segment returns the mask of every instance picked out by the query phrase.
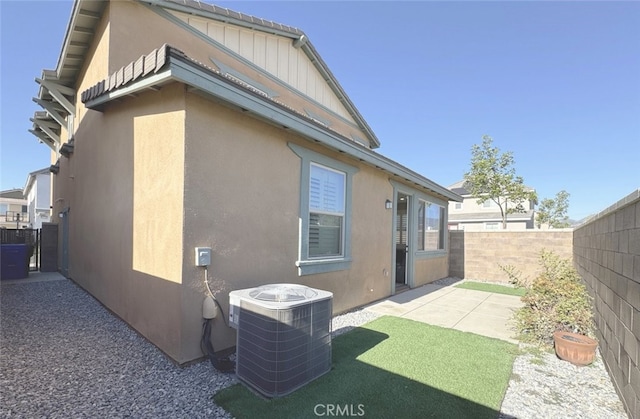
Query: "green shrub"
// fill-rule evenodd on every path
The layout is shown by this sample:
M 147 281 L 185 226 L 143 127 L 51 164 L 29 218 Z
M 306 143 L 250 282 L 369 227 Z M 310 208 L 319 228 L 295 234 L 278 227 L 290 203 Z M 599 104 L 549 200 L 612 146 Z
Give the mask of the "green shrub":
M 500 266 L 514 284 L 525 288 L 526 292 L 522 299 L 525 305 L 514 314 L 516 328 L 522 341 L 550 347 L 553 343 L 553 333 L 558 330 L 582 334 L 593 337 L 594 327 L 591 299 L 580 277 L 569 260 L 560 257 L 552 251 L 542 250 L 540 258 L 542 272 L 531 281 L 526 281 L 521 278 L 521 274 L 512 266 Z

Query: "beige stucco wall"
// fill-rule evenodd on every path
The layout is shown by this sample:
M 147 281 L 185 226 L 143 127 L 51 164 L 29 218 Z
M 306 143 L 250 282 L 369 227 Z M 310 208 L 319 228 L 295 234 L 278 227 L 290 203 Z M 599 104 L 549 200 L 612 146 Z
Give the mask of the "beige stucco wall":
M 420 286 L 448 276 L 449 270 L 449 259 L 447 255 L 426 259 L 417 260 L 415 263 L 415 273 L 414 280 L 415 286 Z
M 456 210 L 456 203 L 452 202 L 449 203 L 448 209 L 451 214 L 455 214 L 486 213 L 491 213 L 500 212 L 500 208 L 496 203 L 488 200 L 490 207 L 485 207 L 484 204 L 478 204 L 478 199 L 474 197 L 470 196 L 464 196 L 462 204 L 462 208 Z M 534 208 L 530 201 L 526 201 L 522 204 L 526 211 Z M 513 204 L 509 201 L 509 208 L 511 208 Z
M 86 57 L 78 78 L 78 82 L 76 85 L 76 91 L 80 93 L 93 86 L 98 82 L 104 79 L 109 74 L 109 62 L 110 58 L 109 54 L 114 45 L 111 41 L 111 25 L 109 19 L 112 7 L 112 3 L 108 2 L 105 7 L 102 17 L 96 27 L 92 44 L 86 53 Z M 90 110 L 85 107 L 81 100 L 81 94 L 76 94 L 75 100 L 76 114 L 74 122 L 77 129 L 85 115 L 95 112 Z
M 70 159 L 73 172 L 67 195 L 70 208 L 70 277 L 127 322 L 178 361 L 186 360 L 181 352 L 181 279 L 182 195 L 184 164 L 184 87 L 176 84 L 155 92 L 146 93 L 125 102 L 110 104 L 104 113 L 92 112 L 83 119 L 76 132 L 76 149 Z
M 184 280 L 195 301 L 200 303 L 204 297 L 203 269 L 193 266 L 193 247 L 210 246 L 213 250 L 213 262 L 209 272 L 211 287 L 228 313 L 228 291 L 277 282 L 293 282 L 331 291 L 334 295 L 334 314 L 389 295 L 391 291 L 391 234 L 392 212 L 384 209 L 384 201 L 392 197 L 392 186 L 381 172 L 310 144 L 291 132 L 275 127 L 196 95 L 188 95 L 187 99 L 184 268 Z M 359 168 L 353 179 L 352 216 L 352 265 L 350 270 L 315 275 L 299 276 L 297 271 L 300 180 L 301 159 L 287 146 L 287 142 L 293 142 Z M 184 328 L 194 335 L 199 332 L 201 313 L 198 304 L 185 304 L 186 315 Z M 214 332 L 220 348 L 234 345 L 235 334 L 218 320 Z
M 108 66 L 110 74 L 133 61 L 166 43 L 182 51 L 188 56 L 210 67 L 215 68 L 211 58 L 218 60 L 224 64 L 231 67 L 248 76 L 272 90 L 278 93 L 277 100 L 295 109 L 303 115 L 307 109 L 331 122 L 331 128 L 351 140 L 352 133 L 366 141 L 366 134 L 357 127 L 330 113 L 314 102 L 309 101 L 274 82 L 251 67 L 242 63 L 225 52 L 193 34 L 193 33 L 163 17 L 138 2 L 124 1 L 111 2 L 110 9 L 111 24 L 110 33 L 110 43 L 116 48 L 111 48 Z M 95 82 L 102 80 L 98 78 Z
M 385 200 L 393 198 L 393 188 L 386 173 L 316 145 L 287 130 L 273 126 L 187 91 L 183 85 L 177 83 L 107 104 L 103 112 L 86 110 L 80 102 L 76 121 L 75 150 L 70 159 L 62 159 L 54 194 L 58 199 L 54 213 L 65 207 L 70 207 L 70 277 L 180 364 L 201 357 L 200 340 L 204 291 L 204 268 L 194 267 L 194 246 L 212 246 L 213 261 L 208 273 L 214 291 L 228 314 L 228 291 L 276 282 L 295 282 L 334 292 L 334 314 L 390 295 L 392 288 L 392 212 L 384 207 Z M 299 231 L 300 158 L 286 144 L 292 142 L 358 168 L 353 178 L 351 235 L 352 263 L 349 270 L 298 277 L 297 267 Z M 136 2 L 110 2 L 87 58 L 91 61 L 81 72 L 79 92 L 108 76 L 113 71 L 167 42 L 205 62 L 212 47 L 185 31 L 168 29 L 168 23 Z M 435 259 L 417 262 L 416 285 L 446 276 L 446 261 Z M 217 350 L 235 345 L 235 332 L 216 319 L 213 342 Z
M 508 282 L 508 276 L 500 269 L 499 265 L 512 265 L 522 272 L 524 278 L 532 279 L 540 272 L 539 260 L 540 252 L 544 249 L 554 251 L 562 257 L 572 261 L 573 229 L 562 229 L 560 230 L 491 231 L 449 231 L 450 257 L 450 275 L 461 278 L 491 281 Z
M 51 156 L 51 164 L 59 163 L 59 172 L 51 177 L 52 222 L 58 224 L 60 228 L 58 235 L 58 266 L 62 266 L 63 246 L 62 221 L 57 214 L 70 207 L 74 200 L 76 191 L 74 187 L 76 172 L 75 164 L 78 159 L 64 157 L 52 151 Z M 81 92 L 105 77 L 107 69 L 109 46 L 109 4 L 107 4 L 103 16 L 95 28 L 93 41 L 86 53 L 86 59 L 80 71 L 76 85 L 76 91 Z M 76 110 L 74 121 L 74 131 L 78 130 L 87 114 L 98 114 L 86 109 L 81 101 L 80 94 L 76 94 L 74 103 Z M 68 142 L 70 136 L 66 126 L 62 126 L 60 138 L 62 143 Z M 82 136 L 76 136 L 74 153 L 83 148 L 85 144 L 81 144 Z M 70 232 L 76 227 L 70 222 Z M 71 210 L 70 217 L 74 215 L 75 211 Z

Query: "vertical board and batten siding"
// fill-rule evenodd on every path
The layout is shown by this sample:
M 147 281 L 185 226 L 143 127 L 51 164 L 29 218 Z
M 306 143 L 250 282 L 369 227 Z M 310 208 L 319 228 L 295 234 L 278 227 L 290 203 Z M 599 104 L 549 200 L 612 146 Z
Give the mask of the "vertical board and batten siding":
M 248 60 L 254 64 L 315 101 L 349 121 L 354 122 L 353 119 L 321 75 L 302 50 L 294 48 L 290 39 L 262 33 L 217 22 L 189 16 L 175 12 L 174 15 L 194 28 Z

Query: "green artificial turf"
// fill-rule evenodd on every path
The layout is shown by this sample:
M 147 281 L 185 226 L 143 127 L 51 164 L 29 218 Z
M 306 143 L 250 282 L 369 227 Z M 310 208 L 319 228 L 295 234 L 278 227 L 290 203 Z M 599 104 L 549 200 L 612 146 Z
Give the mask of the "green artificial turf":
M 517 349 L 516 345 L 499 340 L 395 317 L 385 316 L 333 339 L 333 366 L 330 372 L 285 397 L 268 400 L 261 398 L 241 384 L 224 389 L 213 397 L 217 403 L 237 418 L 312 418 L 318 416 L 357 416 L 371 418 L 496 418 L 507 387 Z
M 473 290 L 489 292 L 500 294 L 510 295 L 517 296 L 524 296 L 526 291 L 524 288 L 516 288 L 497 284 L 493 284 L 478 282 L 465 282 L 455 285 L 456 288 L 468 289 Z

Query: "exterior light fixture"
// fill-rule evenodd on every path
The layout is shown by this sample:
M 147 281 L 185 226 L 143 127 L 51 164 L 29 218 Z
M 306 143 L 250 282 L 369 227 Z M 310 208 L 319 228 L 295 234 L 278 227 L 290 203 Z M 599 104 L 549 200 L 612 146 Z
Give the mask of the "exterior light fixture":
M 392 200 L 391 202 L 388 198 L 385 202 L 385 209 L 392 209 L 393 207 Z

